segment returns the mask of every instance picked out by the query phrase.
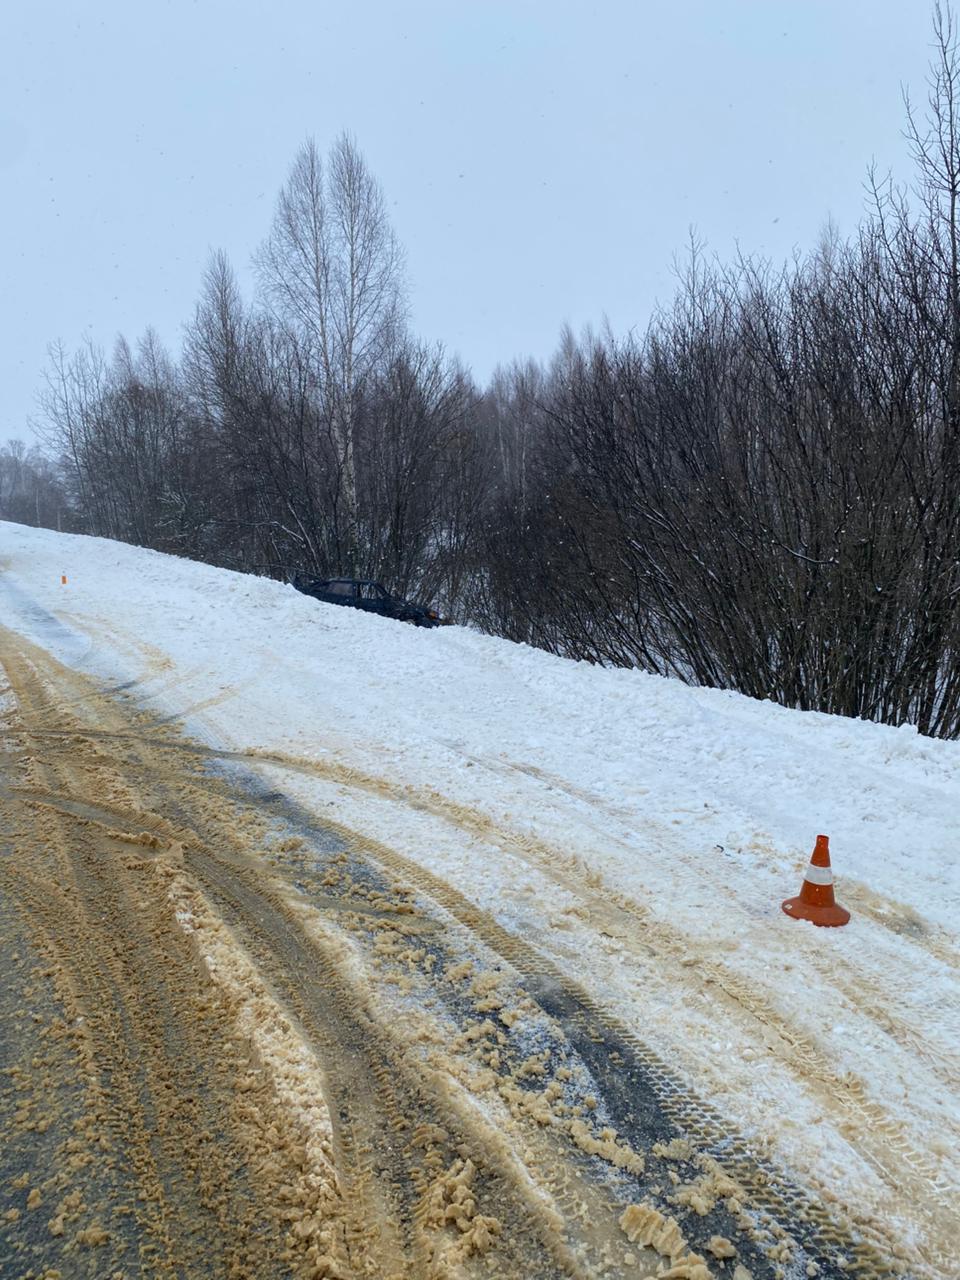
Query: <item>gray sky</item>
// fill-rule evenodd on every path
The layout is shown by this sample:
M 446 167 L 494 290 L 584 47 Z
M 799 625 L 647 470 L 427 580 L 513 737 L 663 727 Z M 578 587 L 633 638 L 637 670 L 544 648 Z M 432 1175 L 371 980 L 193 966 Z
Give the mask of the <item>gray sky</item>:
M 484 380 L 499 361 L 550 354 L 565 320 L 577 328 L 608 316 L 616 332 L 646 325 L 653 303 L 672 293 L 671 263 L 694 225 L 709 249 L 727 257 L 736 245 L 778 259 L 814 243 L 828 215 L 848 233 L 864 210 L 864 175 L 870 160 L 907 177 L 900 84 L 921 95 L 929 47 L 929 9 L 921 0 L 641 0 L 590 4 L 565 0 L 372 0 L 350 6 L 343 0 L 196 0 L 7 0 L 0 61 L 0 437 L 24 436 L 52 339 L 74 348 L 86 335 L 109 348 L 119 332 L 133 339 L 150 323 L 176 349 L 211 249 L 223 248 L 249 285 L 249 256 L 268 229 L 276 195 L 300 142 L 311 133 L 324 151 L 343 128 L 351 130 L 385 190 L 397 233 L 407 248 L 414 330 L 456 352 Z

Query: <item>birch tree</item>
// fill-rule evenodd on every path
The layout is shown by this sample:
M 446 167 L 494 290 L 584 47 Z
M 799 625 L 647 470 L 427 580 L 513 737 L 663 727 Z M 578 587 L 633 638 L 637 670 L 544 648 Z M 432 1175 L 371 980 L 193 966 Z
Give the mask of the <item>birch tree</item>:
M 345 529 L 345 569 L 353 570 L 357 555 L 359 512 L 356 458 L 359 393 L 366 378 L 386 364 L 405 328 L 404 254 L 389 224 L 382 192 L 350 135 L 342 134 L 324 162 L 313 139 L 302 145 L 279 197 L 271 233 L 255 259 L 264 296 L 280 321 L 292 327 L 308 352 L 322 411 L 333 441 L 338 465 L 338 506 Z

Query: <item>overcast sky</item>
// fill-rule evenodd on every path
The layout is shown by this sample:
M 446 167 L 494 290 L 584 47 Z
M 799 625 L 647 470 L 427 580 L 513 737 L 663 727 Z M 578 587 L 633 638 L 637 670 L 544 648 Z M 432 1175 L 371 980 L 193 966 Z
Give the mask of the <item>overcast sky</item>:
M 87 336 L 108 347 L 121 332 L 133 338 L 151 323 L 174 349 L 192 312 L 208 254 L 222 247 L 248 284 L 250 254 L 267 231 L 277 193 L 301 140 L 312 134 L 324 151 L 343 128 L 352 131 L 382 187 L 408 258 L 413 327 L 424 338 L 440 340 L 485 379 L 497 363 L 518 356 L 548 357 L 564 321 L 578 328 L 608 316 L 616 332 L 645 327 L 653 305 L 673 291 L 671 264 L 693 228 L 722 257 L 741 247 L 778 259 L 814 243 L 828 216 L 848 233 L 863 214 L 865 172 L 871 161 L 907 177 L 900 84 L 922 93 L 930 40 L 928 6 L 912 0 L 641 0 L 592 4 L 562 0 L 274 0 L 272 4 L 230 0 L 7 0 L 0 58 L 0 437 L 24 436 L 52 339 L 74 347 Z

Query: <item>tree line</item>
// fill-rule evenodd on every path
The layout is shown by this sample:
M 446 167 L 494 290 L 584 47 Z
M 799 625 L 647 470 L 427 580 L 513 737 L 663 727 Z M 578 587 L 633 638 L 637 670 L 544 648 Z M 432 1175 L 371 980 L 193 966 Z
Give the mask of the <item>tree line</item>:
M 953 738 L 960 734 L 960 84 L 952 18 L 937 9 L 928 103 L 907 115 L 917 174 L 910 192 L 873 180 L 870 211 L 852 240 L 827 231 L 813 251 L 778 269 L 747 257 L 722 265 L 693 247 L 674 299 L 640 336 L 565 333 L 550 363 L 516 361 L 481 388 L 458 362 L 410 334 L 403 252 L 390 228 L 381 191 L 352 139 L 341 136 L 326 158 L 308 141 L 295 160 L 256 262 L 257 296 L 246 301 L 224 256 L 212 259 L 179 357 L 172 359 L 152 333 L 113 350 L 54 351 L 42 410 L 47 451 L 0 450 L 0 516 L 98 534 L 243 570 L 283 577 L 293 572 L 378 578 L 399 594 L 428 597 L 460 621 L 573 658 L 628 666 L 803 708 L 916 726 L 924 733 Z

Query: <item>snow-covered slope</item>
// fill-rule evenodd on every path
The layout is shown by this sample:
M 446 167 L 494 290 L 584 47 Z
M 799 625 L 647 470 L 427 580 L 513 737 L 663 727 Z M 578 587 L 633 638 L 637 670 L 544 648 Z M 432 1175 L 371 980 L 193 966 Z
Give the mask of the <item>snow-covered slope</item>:
M 908 1249 L 927 1238 L 958 1196 L 960 1135 L 960 744 L 923 739 L 914 731 L 789 710 L 636 672 L 593 668 L 459 628 L 425 631 L 310 600 L 283 585 L 113 543 L 0 524 L 0 622 L 30 637 L 68 664 L 131 685 L 128 692 L 215 745 L 301 761 L 299 772 L 263 759 L 263 772 L 306 803 L 422 861 L 578 975 L 758 1144 L 827 1198 L 835 1196 L 852 1212 L 881 1222 Z M 783 916 L 779 901 L 796 893 L 817 833 L 830 835 L 838 897 L 854 914 L 847 929 L 822 931 Z

